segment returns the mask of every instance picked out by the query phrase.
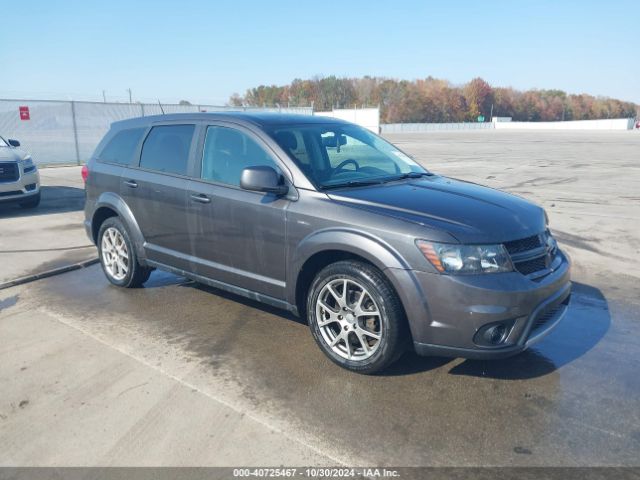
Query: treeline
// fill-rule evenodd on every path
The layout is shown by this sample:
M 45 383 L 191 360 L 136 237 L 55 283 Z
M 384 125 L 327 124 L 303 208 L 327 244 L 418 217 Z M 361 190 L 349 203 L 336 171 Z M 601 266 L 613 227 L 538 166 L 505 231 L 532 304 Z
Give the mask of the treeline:
M 575 95 L 559 90 L 535 90 L 521 91 L 511 88 L 493 87 L 481 78 L 476 78 L 463 85 L 454 85 L 447 81 L 430 77 L 413 81 L 399 80 L 379 77 L 341 78 L 332 76 L 306 80 L 296 79 L 291 84 L 282 86 L 263 85 L 247 90 L 244 96 L 234 94 L 230 99 L 230 104 L 238 106 L 313 106 L 316 111 L 367 106 L 381 106 L 381 123 L 434 122 L 452 122 L 475 121 L 481 114 L 488 122 L 491 116 L 511 117 L 516 121 L 548 121 L 635 117 L 638 113 L 639 106 L 631 102 L 583 94 Z

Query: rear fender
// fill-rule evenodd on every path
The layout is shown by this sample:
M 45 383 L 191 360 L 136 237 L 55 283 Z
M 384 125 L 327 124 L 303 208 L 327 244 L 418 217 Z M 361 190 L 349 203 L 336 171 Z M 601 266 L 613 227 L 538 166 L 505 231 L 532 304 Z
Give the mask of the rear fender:
M 124 200 L 118 195 L 112 192 L 104 192 L 99 197 L 96 203 L 93 218 L 100 207 L 105 207 L 115 211 L 128 230 L 131 241 L 133 242 L 137 257 L 141 264 L 146 264 L 146 256 L 144 248 L 145 241 L 139 225 L 130 209 Z

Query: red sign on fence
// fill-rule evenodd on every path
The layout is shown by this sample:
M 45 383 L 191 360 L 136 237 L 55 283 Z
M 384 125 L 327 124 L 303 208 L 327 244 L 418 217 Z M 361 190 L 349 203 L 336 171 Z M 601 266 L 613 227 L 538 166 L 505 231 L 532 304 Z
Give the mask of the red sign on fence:
M 29 107 L 27 106 L 20 106 L 19 109 L 20 119 L 24 121 L 26 120 L 30 120 L 30 116 Z

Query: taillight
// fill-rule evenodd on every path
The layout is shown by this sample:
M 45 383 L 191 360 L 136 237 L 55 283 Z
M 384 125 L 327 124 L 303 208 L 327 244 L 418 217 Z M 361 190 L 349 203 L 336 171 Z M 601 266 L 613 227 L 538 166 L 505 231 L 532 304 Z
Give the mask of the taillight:
M 89 174 L 89 170 L 86 164 L 82 166 L 81 173 L 82 178 L 84 182 L 86 182 Z

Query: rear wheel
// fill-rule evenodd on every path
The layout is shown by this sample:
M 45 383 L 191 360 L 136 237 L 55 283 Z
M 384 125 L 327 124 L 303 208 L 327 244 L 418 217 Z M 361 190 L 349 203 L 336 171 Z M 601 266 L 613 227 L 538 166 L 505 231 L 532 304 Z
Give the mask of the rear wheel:
M 35 208 L 39 205 L 41 200 L 41 195 L 39 191 L 37 194 L 31 197 L 27 200 L 18 204 L 22 208 L 28 209 Z
M 368 264 L 355 261 L 342 261 L 329 265 L 319 272 L 311 286 L 307 304 L 307 310 L 309 325 L 315 340 L 326 355 L 334 362 L 344 368 L 361 373 L 369 374 L 377 372 L 389 366 L 403 353 L 408 337 L 404 313 L 397 295 L 381 272 Z
M 108 280 L 115 285 L 127 288 L 138 288 L 148 279 L 152 269 L 143 266 L 138 263 L 136 253 L 127 230 L 119 218 L 111 217 L 104 221 L 100 228 L 98 236 L 98 246 L 100 259 L 103 270 Z

